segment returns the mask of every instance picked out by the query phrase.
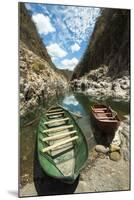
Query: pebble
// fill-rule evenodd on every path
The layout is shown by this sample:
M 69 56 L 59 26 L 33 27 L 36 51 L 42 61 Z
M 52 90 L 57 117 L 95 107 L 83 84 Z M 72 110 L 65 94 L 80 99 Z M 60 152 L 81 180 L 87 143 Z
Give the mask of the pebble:
M 109 152 L 109 148 L 102 145 L 96 145 L 95 149 L 97 152 L 104 153 L 105 154 Z
M 112 152 L 120 150 L 120 146 L 119 146 L 115 144 L 111 144 L 110 147 L 110 152 Z
M 111 160 L 116 161 L 120 160 L 121 158 L 121 156 L 119 152 L 117 151 L 113 152 L 111 152 L 109 156 Z

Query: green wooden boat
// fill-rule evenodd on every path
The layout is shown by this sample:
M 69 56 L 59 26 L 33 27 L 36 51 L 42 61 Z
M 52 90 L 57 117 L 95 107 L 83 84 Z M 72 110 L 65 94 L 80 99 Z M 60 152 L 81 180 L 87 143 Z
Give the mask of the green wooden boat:
M 41 167 L 42 167 L 46 174 L 54 178 L 59 179 L 64 182 L 69 183 L 73 183 L 79 175 L 80 171 L 84 168 L 86 161 L 88 157 L 88 149 L 87 142 L 80 128 L 73 117 L 71 113 L 67 110 L 60 106 L 53 106 L 45 113 L 42 116 L 40 120 L 38 129 L 37 133 L 38 135 L 37 142 L 38 156 Z

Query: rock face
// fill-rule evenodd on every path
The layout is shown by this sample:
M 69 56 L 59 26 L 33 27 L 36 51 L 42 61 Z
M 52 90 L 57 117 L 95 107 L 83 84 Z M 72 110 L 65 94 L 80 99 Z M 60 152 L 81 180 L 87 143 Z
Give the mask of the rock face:
M 26 116 L 27 113 L 34 108 L 43 101 L 43 102 L 47 102 L 48 98 L 53 97 L 66 90 L 67 88 L 67 81 L 65 77 L 57 70 L 52 62 L 50 57 L 48 54 L 44 45 L 39 37 L 34 24 L 31 20 L 30 16 L 27 11 L 23 3 L 21 3 L 20 6 L 20 58 L 19 62 L 20 66 L 20 81 L 19 79 L 20 87 L 20 116 Z
M 89 72 L 90 70 L 99 68 L 101 65 L 105 65 L 109 67 L 108 72 L 107 71 L 108 76 L 117 77 L 121 77 L 124 73 L 129 71 L 130 55 L 130 12 L 129 10 L 117 9 L 107 9 L 107 8 L 102 10 L 102 12 L 95 25 L 94 31 L 90 40 L 89 44 L 85 53 L 82 59 L 78 64 L 75 69 L 72 79 L 78 78 Z
M 75 69 L 73 74 L 72 79 L 71 85 L 76 88 L 82 88 L 86 90 L 91 96 L 101 97 L 107 96 L 109 97 L 122 98 L 128 101 L 129 97 L 129 85 L 130 85 L 129 81 L 130 79 L 129 74 L 130 52 L 129 54 L 130 48 L 130 10 L 107 9 L 103 9 L 102 12 L 95 25 L 94 31 L 89 42 L 89 44 L 82 59 L 78 64 Z
M 56 95 L 62 91 L 67 88 L 67 82 L 63 75 L 60 75 L 52 69 L 50 64 L 45 60 L 42 59 L 27 48 L 27 47 L 24 43 L 20 43 L 20 115 L 23 116 L 25 115 L 27 111 L 38 105 L 41 101 L 45 101 L 49 98 Z
M 88 94 L 97 98 L 98 99 L 103 99 L 111 97 L 114 98 L 122 99 L 126 101 L 130 100 L 129 99 L 130 83 L 130 79 L 129 75 L 124 74 L 121 78 L 115 78 L 107 75 L 109 68 L 108 70 L 108 66 L 102 66 L 97 69 L 93 70 L 92 70 L 88 73 L 80 78 L 79 80 L 77 79 L 72 80 L 70 83 L 71 86 L 76 89 L 80 88 L 80 89 L 84 88 L 86 94 Z
M 34 23 L 31 19 L 30 13 L 29 12 L 25 7 L 24 3 L 19 3 L 20 19 L 20 39 L 23 43 L 27 45 L 28 49 L 35 53 L 35 54 L 44 59 L 48 62 L 50 63 L 51 67 L 55 68 L 54 64 L 53 64 L 49 55 L 44 44 L 43 43 L 37 32 L 36 27 Z

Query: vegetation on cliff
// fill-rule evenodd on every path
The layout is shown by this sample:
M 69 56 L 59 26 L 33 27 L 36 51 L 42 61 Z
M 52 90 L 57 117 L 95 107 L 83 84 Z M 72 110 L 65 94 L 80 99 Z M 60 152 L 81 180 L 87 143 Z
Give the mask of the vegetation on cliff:
M 76 67 L 73 74 L 72 79 L 82 77 L 86 72 L 87 74 L 90 70 L 95 69 L 103 65 L 107 65 L 109 68 L 108 73 L 108 77 L 109 75 L 111 76 L 120 77 L 125 73 L 129 74 L 130 54 L 129 50 L 130 48 L 130 12 L 129 10 L 117 9 L 111 9 L 105 8 L 107 9 L 102 9 L 100 17 L 97 19 L 93 33 L 90 40 L 86 51 L 81 60 Z
M 37 106 L 43 102 L 43 103 L 47 103 L 48 99 L 52 97 L 54 98 L 57 95 L 63 92 L 64 92 L 67 87 L 67 80 L 63 72 L 60 72 L 60 70 L 56 69 L 55 65 L 53 64 L 44 44 L 39 36 L 34 23 L 31 18 L 30 14 L 25 7 L 24 3 L 20 3 L 20 39 L 19 48 L 20 52 L 19 56 L 20 56 L 19 62 L 20 66 L 20 116 L 25 117 L 29 112 L 34 111 L 34 108 L 39 107 Z

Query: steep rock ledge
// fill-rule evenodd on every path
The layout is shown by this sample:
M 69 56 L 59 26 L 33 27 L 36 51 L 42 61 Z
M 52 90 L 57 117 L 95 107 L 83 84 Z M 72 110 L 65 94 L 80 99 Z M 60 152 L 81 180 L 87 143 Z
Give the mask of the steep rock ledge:
M 19 4 L 20 14 L 20 39 L 19 48 L 20 52 L 19 56 L 20 72 L 20 84 L 19 82 L 20 88 L 20 115 L 21 117 L 25 117 L 29 112 L 30 111 L 34 111 L 34 108 L 39 107 L 37 106 L 43 102 L 43 103 L 47 103 L 47 101 L 50 97 L 54 97 L 60 93 L 64 92 L 67 87 L 67 80 L 63 74 L 55 66 L 52 62 L 51 57 L 50 57 L 44 44 L 38 33 L 35 25 L 31 18 L 31 14 L 29 12 L 25 7 L 25 3 L 21 3 Z
M 72 87 L 85 89 L 87 94 L 94 96 L 98 98 L 113 97 L 128 101 L 129 100 L 130 82 L 130 22 L 130 11 L 121 9 L 111 9 L 105 8 L 107 9 L 102 9 L 101 14 L 98 18 L 96 22 L 94 30 L 88 45 L 87 49 L 84 54 L 83 57 L 76 67 L 73 74 L 71 83 Z
M 44 60 L 40 57 L 28 49 L 26 45 L 25 44 L 21 42 L 20 45 L 20 116 L 25 116 L 28 111 L 29 111 L 36 106 L 42 101 L 46 101 L 47 99 L 60 93 L 64 91 L 64 89 L 67 89 L 67 82 L 64 76 L 60 74 L 60 75 L 52 69 L 49 63 L 45 60 Z
M 130 98 L 130 94 L 129 96 L 130 90 L 130 80 L 129 82 L 130 77 L 129 77 L 128 73 L 124 74 L 121 78 L 114 78 L 108 75 L 108 66 L 102 66 L 97 69 L 93 70 L 90 71 L 90 72 L 83 76 L 79 79 L 74 79 L 74 80 L 70 82 L 70 84 L 74 89 L 83 90 L 85 94 L 92 96 L 99 100 L 104 100 L 108 98 L 111 98 L 120 99 L 128 102 Z
M 102 65 L 107 65 L 109 68 L 108 75 L 114 77 L 122 77 L 122 76 L 127 70 L 129 74 L 130 56 L 130 12 L 129 10 L 117 9 L 111 9 L 105 8 L 107 9 L 102 9 L 101 15 L 98 18 L 96 22 L 95 27 L 87 48 L 83 57 L 76 67 L 73 74 L 72 79 L 81 77 L 82 76 L 86 73 L 87 73 L 91 70 L 99 68 Z

